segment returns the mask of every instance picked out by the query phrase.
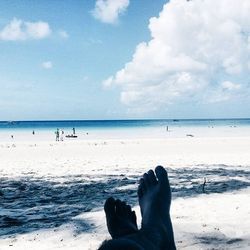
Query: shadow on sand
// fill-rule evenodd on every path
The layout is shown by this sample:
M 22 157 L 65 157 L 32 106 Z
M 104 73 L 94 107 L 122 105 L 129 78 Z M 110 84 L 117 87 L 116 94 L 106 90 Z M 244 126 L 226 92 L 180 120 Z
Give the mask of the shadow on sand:
M 193 237 L 196 238 L 197 242 L 199 242 L 199 245 L 203 246 L 204 249 L 233 249 L 237 248 L 237 244 L 242 244 L 242 243 L 244 240 L 240 238 L 229 238 L 225 236 L 225 235 L 221 233 L 217 233 L 217 234 L 202 236 Z
M 0 177 L 0 237 L 12 236 L 41 229 L 51 228 L 55 228 L 69 222 L 75 223 L 77 226 L 76 234 L 92 230 L 93 226 L 88 221 L 72 219 L 76 216 L 82 213 L 94 210 L 103 206 L 103 202 L 110 196 L 114 196 L 127 201 L 133 205 L 137 204 L 137 183 L 139 179 L 139 175 L 110 175 L 94 176 L 82 175 L 38 178 L 28 174 L 27 176 L 16 179 L 5 177 Z M 204 192 L 208 194 L 213 193 L 219 193 L 237 190 L 250 186 L 250 171 L 238 170 L 225 166 L 225 168 L 207 167 L 202 166 L 190 169 L 168 169 L 170 179 L 173 193 L 173 198 L 199 195 Z M 204 178 L 206 178 L 206 183 L 204 187 Z

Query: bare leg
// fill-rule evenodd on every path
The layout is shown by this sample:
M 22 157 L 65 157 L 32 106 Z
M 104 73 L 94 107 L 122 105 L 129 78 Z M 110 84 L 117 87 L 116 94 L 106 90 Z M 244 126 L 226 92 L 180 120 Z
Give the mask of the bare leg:
M 171 195 L 171 191 L 166 170 L 163 167 L 159 166 L 155 168 L 155 173 L 151 170 L 144 174 L 140 182 L 138 189 L 138 195 L 142 218 L 142 229 L 131 234 L 128 234 L 117 239 L 106 242 L 98 249 L 103 250 L 108 249 L 131 250 L 135 249 L 154 250 L 176 250 L 173 231 L 170 215 Z M 112 237 L 113 232 L 111 228 L 112 222 L 116 226 L 113 228 L 117 228 L 117 220 L 113 221 L 107 218 L 107 222 L 110 233 Z M 112 206 L 107 210 L 110 215 L 114 213 Z M 115 201 L 111 199 L 111 203 Z M 124 233 L 120 233 L 121 236 Z
M 166 171 L 163 167 L 159 166 L 155 168 L 155 173 L 151 170 L 144 174 L 142 179 L 140 180 L 140 184 L 138 188 L 138 193 L 139 201 L 142 217 L 142 230 L 145 230 L 148 234 L 148 232 L 152 232 L 152 234 L 149 233 L 149 237 L 157 246 L 160 242 L 160 249 L 176 249 L 175 245 L 172 225 L 170 215 L 171 195 L 171 191 L 169 183 L 168 176 Z

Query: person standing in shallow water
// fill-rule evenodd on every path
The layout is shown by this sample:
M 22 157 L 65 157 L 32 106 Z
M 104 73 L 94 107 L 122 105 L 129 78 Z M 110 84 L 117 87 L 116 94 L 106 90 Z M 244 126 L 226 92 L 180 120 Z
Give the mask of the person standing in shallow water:
M 98 250 L 174 250 L 176 249 L 172 224 L 170 216 L 171 192 L 167 172 L 163 167 L 159 166 L 155 168 L 155 172 L 151 170 L 144 174 L 139 183 L 138 190 L 138 197 L 142 220 L 141 229 L 138 229 L 135 212 L 131 210 L 131 206 L 127 205 L 126 203 L 112 197 L 107 199 L 104 206 L 104 209 L 106 216 L 107 227 L 112 239 L 107 241 L 104 241 Z

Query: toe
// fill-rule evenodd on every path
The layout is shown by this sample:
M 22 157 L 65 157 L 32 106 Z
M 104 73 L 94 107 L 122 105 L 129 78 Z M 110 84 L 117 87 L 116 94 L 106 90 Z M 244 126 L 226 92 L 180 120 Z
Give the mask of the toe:
M 144 180 L 142 177 L 139 182 L 138 191 L 137 191 L 139 199 L 140 198 L 141 198 L 145 192 L 146 190 L 144 182 Z
M 167 171 L 161 166 L 157 166 L 155 169 L 155 172 L 157 177 L 159 181 L 160 187 L 169 192 L 170 192 L 170 187 L 168 177 Z
M 156 176 L 155 175 L 153 171 L 154 170 L 149 170 L 148 173 L 148 177 L 151 184 L 152 185 L 158 184 L 157 183 Z
M 137 220 L 135 211 L 132 211 L 131 215 L 131 219 L 132 223 L 136 226 L 137 229 Z
M 127 214 L 127 206 L 125 202 L 123 202 L 125 201 L 121 202 L 121 208 L 122 212 L 124 215 Z
M 146 188 L 150 186 L 151 186 L 150 178 L 149 177 L 147 173 L 144 173 L 143 177 Z
M 129 215 L 132 211 L 131 208 L 131 206 L 130 205 L 126 205 L 126 210 Z
M 147 184 L 146 186 L 145 180 L 146 179 L 142 178 L 140 180 L 140 185 L 143 192 L 144 193 L 145 193 L 147 189 Z
M 115 202 L 116 210 L 116 214 L 118 215 L 122 215 L 123 213 L 123 205 L 121 201 L 122 200 L 117 199 Z
M 143 195 L 143 192 L 140 184 L 138 187 L 137 194 L 140 199 Z
M 115 201 L 113 197 L 111 197 L 107 199 L 104 205 L 104 210 L 107 216 L 111 216 L 115 214 Z
M 131 217 L 132 211 L 130 206 L 126 204 L 125 209 L 124 216 L 126 213 L 126 217 L 129 218 Z

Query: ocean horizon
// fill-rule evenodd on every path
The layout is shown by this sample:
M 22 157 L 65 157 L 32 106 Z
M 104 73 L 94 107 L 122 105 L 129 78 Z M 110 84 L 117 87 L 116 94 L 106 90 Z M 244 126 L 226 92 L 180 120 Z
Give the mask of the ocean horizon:
M 41 129 L 44 128 L 48 128 L 67 127 L 65 128 L 74 127 L 104 127 L 135 127 L 168 126 L 168 125 L 175 126 L 180 126 L 184 125 L 189 126 L 199 126 L 222 125 L 250 125 L 250 118 L 204 118 L 200 119 L 124 119 L 92 120 L 26 120 L 0 121 L 0 129 L 14 129 L 37 128 Z

